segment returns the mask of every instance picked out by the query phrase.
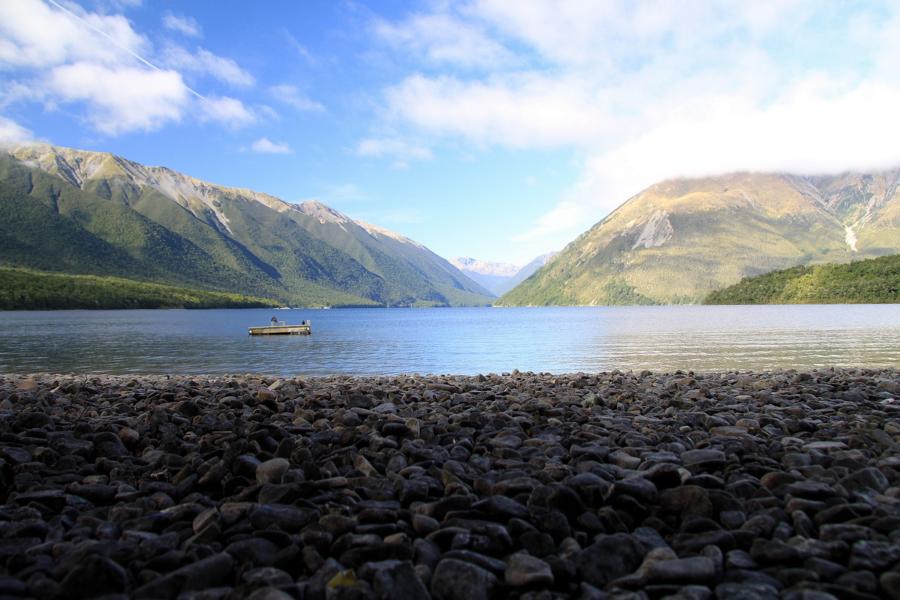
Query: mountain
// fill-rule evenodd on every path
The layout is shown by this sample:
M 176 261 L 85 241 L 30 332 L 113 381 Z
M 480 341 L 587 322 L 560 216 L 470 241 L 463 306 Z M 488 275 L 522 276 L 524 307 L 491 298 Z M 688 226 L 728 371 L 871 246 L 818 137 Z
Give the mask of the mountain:
M 900 254 L 852 262 L 848 264 L 830 264 L 795 267 L 745 279 L 735 285 L 710 293 L 705 300 L 704 304 L 729 304 L 874 303 L 900 303 Z
M 511 290 L 530 277 L 559 253 L 555 251 L 540 255 L 518 270 L 514 276 L 507 281 L 504 289 L 501 294 Z
M 352 219 L 316 201 L 293 205 L 265 193 L 210 184 L 164 167 L 149 167 L 114 155 L 38 144 L 19 147 L 0 155 L 0 261 L 1 265 L 77 274 L 111 275 L 192 288 L 223 291 L 273 299 L 295 305 L 469 305 L 490 303 L 490 294 L 444 259 L 415 242 L 396 233 Z
M 900 197 L 897 193 L 900 169 L 876 173 L 854 173 L 812 177 L 773 173 L 763 174 L 737 173 L 717 177 L 669 180 L 652 186 L 633 197 L 570 244 L 557 257 L 499 301 L 504 305 L 698 303 L 710 292 L 738 282 L 743 278 L 798 265 L 835 262 L 842 263 L 900 252 Z
M 472 279 L 494 294 L 499 296 L 512 289 L 531 275 L 547 262 L 556 252 L 539 256 L 524 266 L 518 266 L 510 263 L 492 262 L 466 257 L 451 259 L 451 263 Z
M 512 287 L 506 286 L 507 282 L 512 279 L 519 270 L 518 266 L 508 263 L 485 261 L 467 257 L 454 258 L 449 261 L 471 279 L 479 284 L 493 294 L 498 296 Z

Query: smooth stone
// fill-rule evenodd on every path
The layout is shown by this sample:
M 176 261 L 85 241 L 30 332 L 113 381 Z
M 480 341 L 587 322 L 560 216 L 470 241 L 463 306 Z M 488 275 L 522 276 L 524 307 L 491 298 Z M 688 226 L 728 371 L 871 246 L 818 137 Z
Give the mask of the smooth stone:
M 430 598 L 427 588 L 411 562 L 407 561 L 384 561 L 380 563 L 370 563 L 366 566 L 374 570 L 373 585 L 376 596 L 381 599 L 388 600 L 426 600 Z
M 878 469 L 874 467 L 869 467 L 858 470 L 839 481 L 839 484 L 849 491 L 854 492 L 865 492 L 870 491 L 879 493 L 883 492 L 889 487 L 890 483 L 883 473 Z
M 703 556 L 653 562 L 649 565 L 646 574 L 646 578 L 650 583 L 706 583 L 715 579 L 716 573 L 715 563 L 710 558 Z
M 247 596 L 247 600 L 293 600 L 293 596 L 277 588 L 278 587 L 267 586 L 255 590 Z
M 512 587 L 545 586 L 553 585 L 554 580 L 553 573 L 549 565 L 541 559 L 526 554 L 518 553 L 508 557 L 505 575 L 505 582 Z
M 496 577 L 488 571 L 470 563 L 450 558 L 441 560 L 437 565 L 432 575 L 431 588 L 431 593 L 435 600 L 489 600 L 492 596 L 498 582 Z
M 134 594 L 136 598 L 149 598 L 174 597 L 180 592 L 216 587 L 229 581 L 233 576 L 234 559 L 226 553 L 219 553 L 189 564 L 155 579 L 136 590 Z
M 120 565 L 109 558 L 98 555 L 91 555 L 86 557 L 67 573 L 65 577 L 60 583 L 63 594 L 70 598 L 88 598 L 127 592 L 129 587 L 129 579 L 127 571 Z
M 726 463 L 726 457 L 724 452 L 714 449 L 697 449 L 685 451 L 681 455 L 681 459 L 683 463 L 687 468 L 692 470 L 696 469 L 698 470 L 713 471 L 718 470 L 724 467 Z
M 640 566 L 643 561 L 646 551 L 643 545 L 630 535 L 622 533 L 603 536 L 593 544 L 582 551 L 576 558 L 577 569 L 585 581 L 601 589 L 609 582 L 634 572 Z
M 273 458 L 258 465 L 256 469 L 256 479 L 259 484 L 274 483 L 281 483 L 282 479 L 284 475 L 290 467 L 290 463 L 287 459 L 281 458 Z

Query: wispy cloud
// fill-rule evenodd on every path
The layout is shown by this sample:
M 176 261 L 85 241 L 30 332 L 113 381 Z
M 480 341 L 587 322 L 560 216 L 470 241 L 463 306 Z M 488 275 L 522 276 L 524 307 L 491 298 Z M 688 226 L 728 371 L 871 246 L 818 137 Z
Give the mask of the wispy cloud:
M 323 105 L 311 99 L 300 91 L 297 86 L 286 84 L 282 84 L 269 87 L 269 93 L 274 99 L 299 111 L 310 112 L 321 112 L 325 110 Z
M 482 70 L 517 62 L 514 54 L 473 24 L 464 22 L 447 14 L 417 14 L 399 23 L 393 23 L 383 20 L 376 21 L 373 28 L 376 35 L 391 47 L 407 56 L 420 57 L 428 62 L 449 64 Z
M 202 29 L 197 21 L 193 18 L 181 15 L 176 15 L 170 12 L 166 12 L 163 17 L 163 24 L 166 29 L 173 31 L 188 37 L 198 38 L 202 37 Z
M 257 121 L 256 115 L 241 101 L 237 99 L 229 97 L 207 97 L 206 102 L 200 105 L 202 112 L 202 119 L 217 122 L 226 126 L 237 129 L 251 124 Z
M 369 138 L 360 141 L 354 151 L 358 156 L 369 157 L 390 157 L 401 161 L 416 160 L 429 160 L 433 158 L 433 152 L 427 147 L 397 138 Z
M 20 143 L 26 142 L 31 140 L 35 137 L 31 131 L 10 119 L 0 116 L 0 148 L 5 148 Z
M 288 144 L 273 142 L 266 137 L 262 137 L 251 144 L 251 150 L 257 153 L 268 154 L 291 154 L 292 150 Z
M 248 87 L 254 85 L 255 79 L 249 72 L 241 68 L 235 60 L 217 55 L 203 48 L 198 48 L 195 52 L 191 52 L 180 46 L 169 44 L 165 49 L 163 55 L 163 64 L 181 72 L 193 73 L 208 76 L 236 87 Z
M 316 65 L 318 61 L 308 49 L 287 30 L 283 29 L 281 33 L 288 46 L 294 50 L 294 52 L 310 65 Z

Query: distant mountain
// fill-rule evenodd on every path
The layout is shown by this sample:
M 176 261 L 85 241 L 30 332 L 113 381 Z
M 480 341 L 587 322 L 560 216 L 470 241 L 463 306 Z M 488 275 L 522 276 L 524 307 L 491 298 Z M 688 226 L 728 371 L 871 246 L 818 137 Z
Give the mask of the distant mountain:
M 508 263 L 484 261 L 468 257 L 462 257 L 450 260 L 451 263 L 470 278 L 495 295 L 500 295 L 507 289 L 506 284 L 517 272 L 519 268 L 515 265 Z
M 499 300 L 502 305 L 686 303 L 700 302 L 710 292 L 738 282 L 743 278 L 798 265 L 845 262 L 900 252 L 900 196 L 897 192 L 900 169 L 877 173 L 848 173 L 832 176 L 809 177 L 784 174 L 759 174 L 741 173 L 698 179 L 669 180 L 652 186 L 632 198 L 567 246 L 555 259 Z
M 273 299 L 295 305 L 470 305 L 490 303 L 490 294 L 444 259 L 402 235 L 352 219 L 318 202 L 291 204 L 264 193 L 207 183 L 164 167 L 150 167 L 110 154 L 31 144 L 0 154 L 0 261 L 2 265 L 79 274 L 111 275 L 201 289 L 223 291 Z
M 465 274 L 491 292 L 499 296 L 508 291 L 526 279 L 549 260 L 556 252 L 539 256 L 524 266 L 520 266 L 508 263 L 484 261 L 468 257 L 455 258 L 450 261 Z
M 549 253 L 544 254 L 537 257 L 527 264 L 519 269 L 517 273 L 507 281 L 505 287 L 500 294 L 505 293 L 518 285 L 530 277 L 559 253 L 554 251 Z
M 817 304 L 852 303 L 900 303 L 900 254 L 842 264 L 831 264 L 795 267 L 745 279 L 736 284 L 709 294 L 703 303 L 710 304 L 790 304 L 813 303 Z

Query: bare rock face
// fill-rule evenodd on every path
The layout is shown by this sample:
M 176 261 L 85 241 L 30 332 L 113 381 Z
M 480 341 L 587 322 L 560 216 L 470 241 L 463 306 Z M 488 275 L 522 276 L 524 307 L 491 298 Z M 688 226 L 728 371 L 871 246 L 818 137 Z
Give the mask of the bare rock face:
M 43 376 L 0 376 L 0 596 L 62 598 L 116 597 L 157 598 L 463 599 L 588 597 L 781 598 L 900 598 L 900 489 L 898 371 L 834 370 L 783 373 L 538 375 L 291 379 Z

